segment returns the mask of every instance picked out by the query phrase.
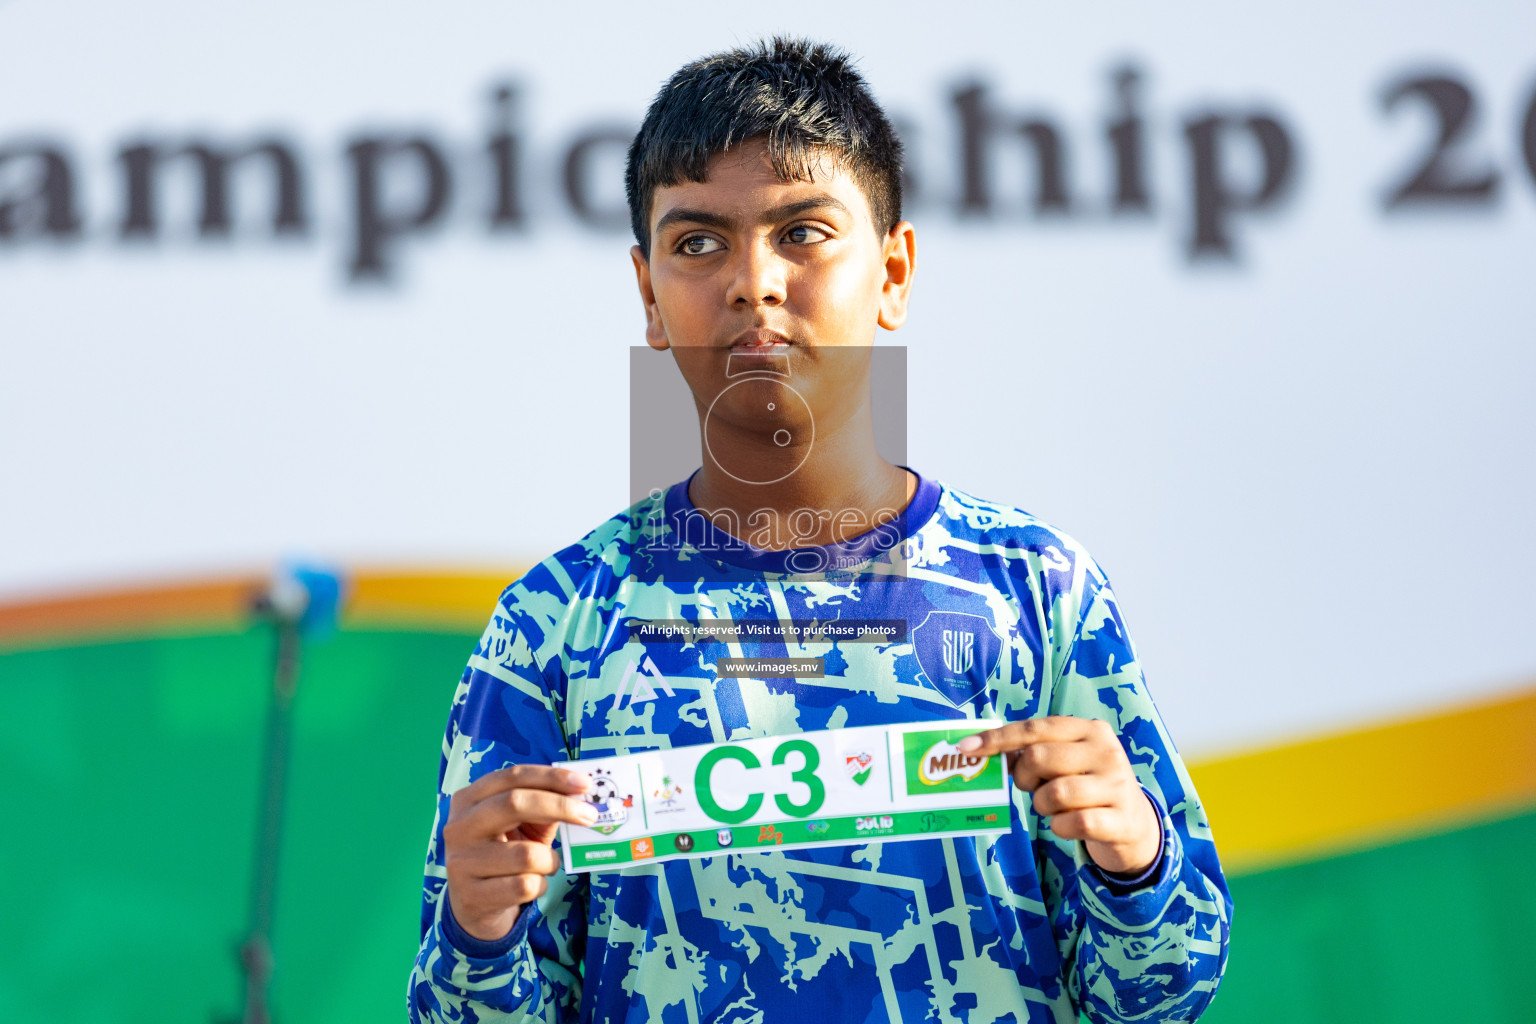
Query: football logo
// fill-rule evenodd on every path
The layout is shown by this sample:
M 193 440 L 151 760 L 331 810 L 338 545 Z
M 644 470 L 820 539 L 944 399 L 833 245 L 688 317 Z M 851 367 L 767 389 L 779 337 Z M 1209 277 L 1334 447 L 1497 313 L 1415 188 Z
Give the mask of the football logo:
M 603 769 L 598 769 L 593 774 L 593 784 L 585 800 L 598 812 L 597 820 L 589 827 L 603 834 L 611 834 L 626 823 L 633 804 L 633 795 L 621 794 L 610 773 Z

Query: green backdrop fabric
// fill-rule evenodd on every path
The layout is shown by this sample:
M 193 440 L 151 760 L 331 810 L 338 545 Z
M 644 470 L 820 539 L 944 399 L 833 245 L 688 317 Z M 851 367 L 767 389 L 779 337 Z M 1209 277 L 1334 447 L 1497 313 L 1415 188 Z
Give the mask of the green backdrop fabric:
M 255 629 L 238 635 L 160 637 L 0 653 L 0 920 L 7 926 L 0 966 L 0 1004 L 5 1020 L 103 1024 L 238 1019 L 242 992 L 236 950 L 246 930 L 272 639 Z M 417 944 L 420 881 L 448 703 L 475 637 L 442 633 L 343 631 L 306 645 L 297 692 L 274 938 L 273 1015 L 278 1024 L 339 1024 L 404 1020 L 404 988 Z M 1536 814 L 1529 813 L 1459 831 L 1231 879 L 1236 908 L 1229 968 L 1206 1022 L 1536 1021 L 1536 988 L 1527 979 L 1535 957 L 1536 879 L 1527 862 L 1536 845 Z

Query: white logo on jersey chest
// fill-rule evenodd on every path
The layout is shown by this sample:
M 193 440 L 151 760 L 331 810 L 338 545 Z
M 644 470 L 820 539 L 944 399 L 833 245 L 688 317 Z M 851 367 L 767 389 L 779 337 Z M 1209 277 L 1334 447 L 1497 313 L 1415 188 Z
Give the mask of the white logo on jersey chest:
M 675 697 L 675 694 L 650 656 L 646 653 L 639 663 L 632 662 L 628 665 L 618 690 L 614 706 L 618 709 L 656 699 L 657 695 L 653 680 L 668 697 Z

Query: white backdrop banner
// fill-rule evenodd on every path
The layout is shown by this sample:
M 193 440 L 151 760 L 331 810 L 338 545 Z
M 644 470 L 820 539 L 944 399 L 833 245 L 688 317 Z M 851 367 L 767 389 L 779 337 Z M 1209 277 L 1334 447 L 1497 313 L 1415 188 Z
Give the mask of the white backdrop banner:
M 1115 580 L 1154 692 L 1182 745 L 1208 751 L 1434 705 L 1523 683 L 1536 668 L 1533 443 L 1532 265 L 1536 240 L 1536 6 L 1509 4 L 1092 5 L 779 4 L 758 18 L 715 5 L 303 4 L 229 5 L 12 0 L 0 4 L 0 442 L 0 597 L 266 564 L 284 555 L 423 564 L 520 564 L 549 554 L 626 505 L 628 350 L 642 341 L 622 195 L 623 147 L 658 85 L 684 60 L 774 31 L 813 34 L 851 49 L 907 140 L 919 257 L 912 320 L 884 342 L 908 345 L 908 464 L 943 481 L 1030 510 L 1084 541 Z

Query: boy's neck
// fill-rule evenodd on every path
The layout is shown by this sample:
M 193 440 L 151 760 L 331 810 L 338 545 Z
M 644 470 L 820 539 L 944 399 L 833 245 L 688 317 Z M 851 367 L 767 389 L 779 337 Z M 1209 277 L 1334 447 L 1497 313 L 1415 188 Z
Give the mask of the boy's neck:
M 879 456 L 868 420 L 856 420 L 832 436 L 819 436 L 799 468 L 782 480 L 769 485 L 745 482 L 725 471 L 706 449 L 700 471 L 693 477 L 687 493 L 690 502 L 719 526 L 762 549 L 777 550 L 846 542 L 900 515 L 911 501 L 917 485 L 917 476 Z M 745 465 L 755 438 L 735 439 L 734 451 L 717 453 L 730 465 Z

